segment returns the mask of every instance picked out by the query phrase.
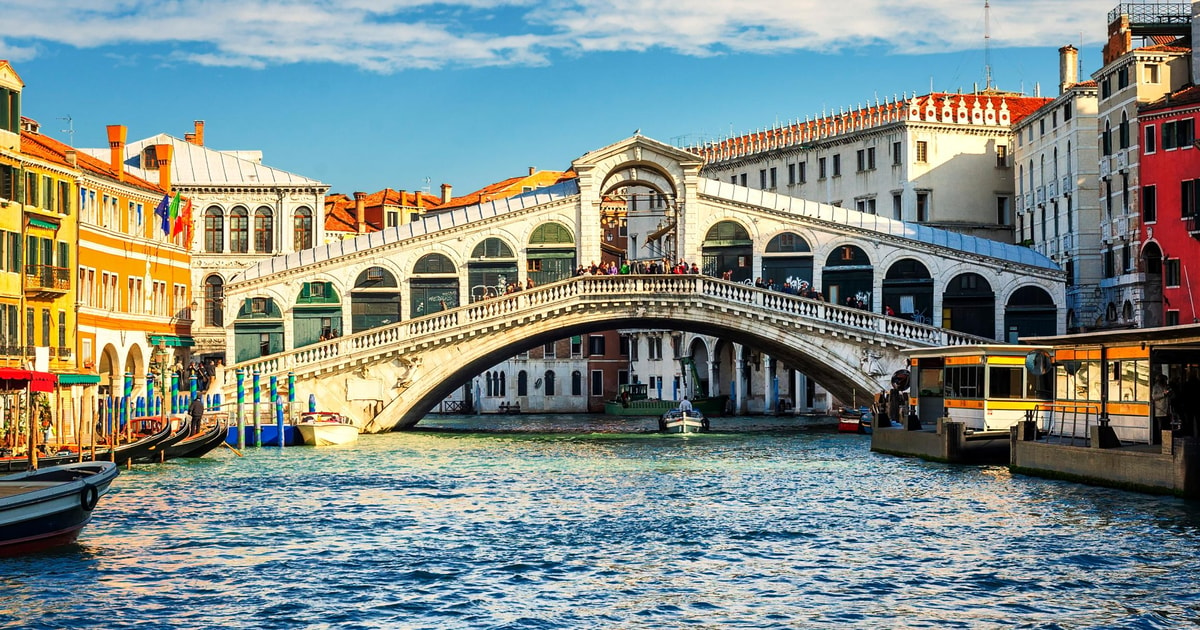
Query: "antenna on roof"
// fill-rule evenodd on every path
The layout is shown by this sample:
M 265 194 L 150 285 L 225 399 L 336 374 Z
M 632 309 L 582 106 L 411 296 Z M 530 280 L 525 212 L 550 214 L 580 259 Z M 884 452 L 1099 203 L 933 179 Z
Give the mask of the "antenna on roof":
M 424 178 L 425 186 L 423 190 L 427 194 L 431 194 L 431 177 L 427 176 Z
M 63 117 L 58 117 L 59 120 L 63 120 L 67 121 L 67 129 L 60 130 L 63 133 L 67 133 L 69 138 L 68 143 L 69 146 L 74 147 L 74 139 L 73 118 L 69 114 Z
M 985 42 L 985 49 L 984 53 L 985 57 L 985 90 L 992 90 L 992 80 L 990 58 L 990 4 L 989 0 L 985 0 L 984 4 L 985 16 L 985 32 L 984 36 Z

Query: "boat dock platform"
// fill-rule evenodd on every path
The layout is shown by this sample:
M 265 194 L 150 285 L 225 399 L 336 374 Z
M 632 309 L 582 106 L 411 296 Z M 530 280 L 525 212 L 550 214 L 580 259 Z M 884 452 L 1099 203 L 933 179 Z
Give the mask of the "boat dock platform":
M 1006 464 L 1013 473 L 1072 481 L 1092 485 L 1117 488 L 1153 494 L 1163 494 L 1200 499 L 1200 442 L 1194 437 L 1173 437 L 1170 431 L 1164 431 L 1161 444 L 1123 443 L 1108 434 L 1105 427 L 1092 427 L 1090 439 L 1067 440 L 1039 438 L 1035 422 L 1021 422 L 1006 432 L 966 433 L 962 423 L 939 419 L 936 429 L 908 430 L 903 428 L 875 427 L 871 437 L 871 451 L 880 453 L 916 457 L 932 461 L 965 464 Z

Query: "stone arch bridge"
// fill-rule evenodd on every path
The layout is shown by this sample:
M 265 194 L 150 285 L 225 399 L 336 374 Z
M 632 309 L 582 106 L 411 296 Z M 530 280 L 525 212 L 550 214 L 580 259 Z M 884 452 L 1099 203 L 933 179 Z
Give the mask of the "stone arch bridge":
M 929 326 L 700 275 L 618 275 L 584 276 L 459 307 L 444 312 L 239 364 L 238 368 L 263 375 L 296 375 L 298 400 L 314 394 L 321 408 L 349 409 L 369 432 L 411 427 L 444 398 L 486 368 L 517 353 L 566 336 L 623 327 L 658 327 L 712 335 L 750 346 L 771 348 L 774 356 L 821 381 L 834 395 L 849 399 L 851 391 L 876 392 L 903 363 L 900 351 L 905 347 L 978 343 L 981 339 Z M 354 400 L 379 401 L 355 404 Z
M 294 372 L 300 395 L 316 394 L 319 405 L 342 409 L 350 400 L 355 413 L 374 430 L 411 426 L 422 413 L 472 375 L 542 343 L 584 333 L 635 328 L 658 328 L 712 335 L 761 350 L 816 380 L 837 399 L 849 400 L 854 392 L 875 392 L 898 365 L 900 347 L 1058 334 L 1065 330 L 1065 274 L 1055 263 L 1029 249 L 703 178 L 701 157 L 639 135 L 583 155 L 571 164 L 575 179 L 510 198 L 426 216 L 421 220 L 256 263 L 234 278 L 225 289 L 223 307 L 230 367 L 279 376 Z M 652 260 L 698 262 L 699 275 L 642 275 L 636 263 Z M 576 268 L 594 263 L 632 264 L 634 275 L 574 277 Z M 537 288 L 505 295 L 506 286 L 530 283 Z M 773 291 L 747 285 L 761 278 Z

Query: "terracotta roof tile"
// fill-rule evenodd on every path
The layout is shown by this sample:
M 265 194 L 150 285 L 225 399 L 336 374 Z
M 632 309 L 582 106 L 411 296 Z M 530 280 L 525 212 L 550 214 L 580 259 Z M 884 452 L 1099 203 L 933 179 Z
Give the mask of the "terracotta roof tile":
M 22 131 L 21 136 L 21 147 L 22 153 L 49 161 L 68 168 L 75 168 L 116 182 L 119 178 L 118 172 L 108 163 L 98 159 L 80 150 L 76 150 L 76 163 L 74 167 L 67 161 L 66 153 L 71 147 L 48 136 Z M 130 173 L 125 173 L 123 183 L 144 189 L 159 194 L 166 194 L 158 183 L 150 182 Z

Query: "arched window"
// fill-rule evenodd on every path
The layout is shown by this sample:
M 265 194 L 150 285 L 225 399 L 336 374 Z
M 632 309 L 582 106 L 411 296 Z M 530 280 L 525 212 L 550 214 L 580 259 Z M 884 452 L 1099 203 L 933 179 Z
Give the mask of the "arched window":
M 249 216 L 246 208 L 240 206 L 234 208 L 230 214 L 230 251 L 233 253 L 248 253 L 249 249 Z
M 571 379 L 571 395 L 576 396 L 582 396 L 582 375 L 580 371 L 577 370 L 572 372 Z
M 273 251 L 273 213 L 271 209 L 266 207 L 261 207 L 255 211 L 254 222 L 254 233 L 255 251 L 259 253 L 269 253 Z
M 294 219 L 294 250 L 299 251 L 313 247 L 313 222 L 312 211 L 308 208 L 300 208 L 295 212 Z
M 524 370 L 518 371 L 517 382 L 517 396 L 528 396 L 528 373 Z
M 222 308 L 224 299 L 223 290 L 223 279 L 217 275 L 211 275 L 205 279 L 204 294 L 204 326 L 222 327 L 224 325 Z
M 205 251 L 209 253 L 224 253 L 224 217 L 222 209 L 216 206 L 211 206 L 205 211 L 204 218 L 204 235 Z
M 555 390 L 555 374 L 551 369 L 545 372 L 545 396 L 552 396 L 556 395 Z

